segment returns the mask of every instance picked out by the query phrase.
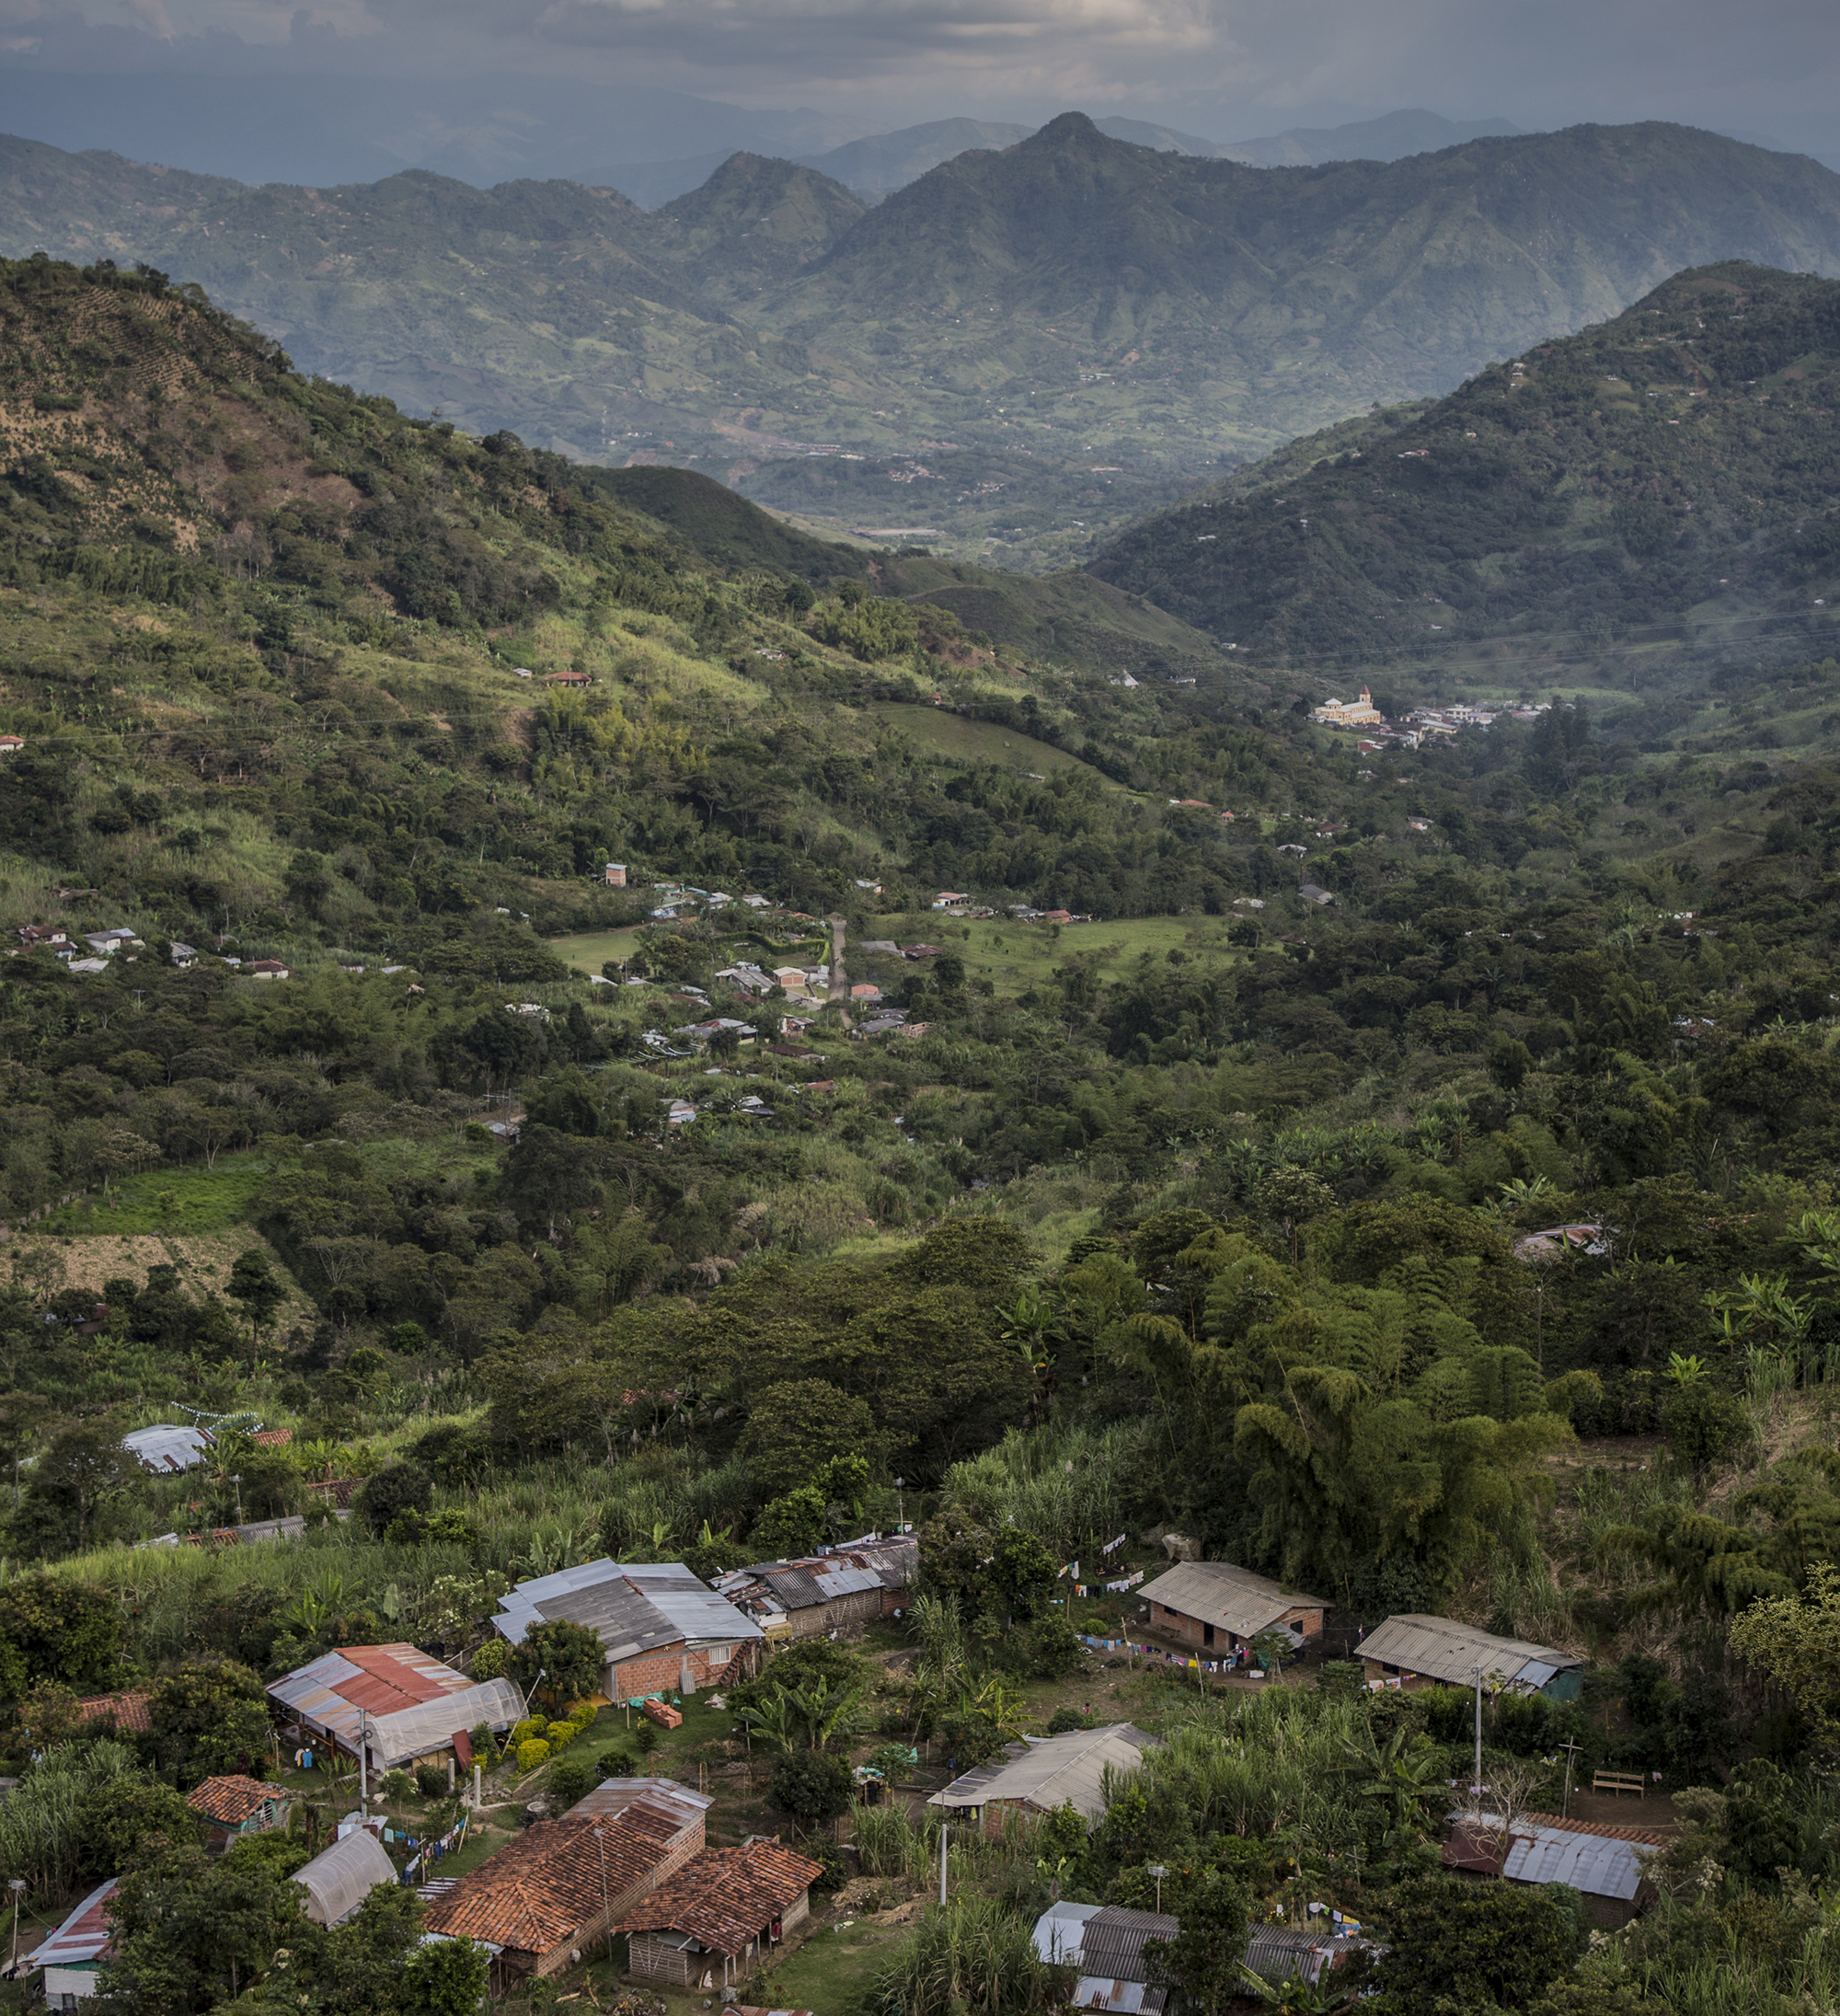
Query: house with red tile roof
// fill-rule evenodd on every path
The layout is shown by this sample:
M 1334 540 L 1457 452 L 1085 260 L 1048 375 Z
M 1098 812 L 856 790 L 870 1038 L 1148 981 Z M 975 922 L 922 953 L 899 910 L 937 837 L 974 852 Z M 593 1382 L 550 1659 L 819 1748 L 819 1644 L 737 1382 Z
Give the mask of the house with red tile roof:
M 604 1939 L 618 1918 L 703 1849 L 707 1801 L 674 1786 L 663 1792 L 644 1786 L 627 1798 L 588 1799 L 558 1819 L 539 1822 L 452 1884 L 431 1885 L 423 1922 L 431 1935 L 471 1938 L 496 1947 L 490 1986 L 496 1994 L 512 1993 L 520 1984 L 561 1971 Z
M 809 1916 L 811 1884 L 822 1872 L 822 1864 L 772 1842 L 755 1841 L 736 1849 L 706 1849 L 627 1914 L 616 1929 L 629 1936 L 628 1971 L 637 1978 L 685 1988 L 719 1988 L 743 1976 L 755 1960 Z
M 292 1795 L 284 1789 L 239 1774 L 207 1778 L 188 1795 L 186 1804 L 209 1823 L 207 1845 L 212 1853 L 220 1853 L 239 1837 L 284 1826 L 293 1804 Z
M 151 1729 L 146 1691 L 130 1690 L 77 1699 L 75 1706 L 86 1725 L 100 1725 L 88 1733 L 99 1733 L 99 1726 L 112 1725 L 117 1732 L 149 1733 Z

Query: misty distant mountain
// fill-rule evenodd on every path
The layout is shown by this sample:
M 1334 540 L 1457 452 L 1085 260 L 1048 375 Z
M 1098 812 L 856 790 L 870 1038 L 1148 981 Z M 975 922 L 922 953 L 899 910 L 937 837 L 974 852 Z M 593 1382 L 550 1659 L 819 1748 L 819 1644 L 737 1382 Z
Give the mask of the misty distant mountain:
M 1027 138 L 1031 129 L 1026 126 L 954 118 L 859 139 L 819 155 L 803 156 L 801 161 L 872 202 L 914 181 L 932 168 L 969 150 L 1006 148 Z
M 1416 154 L 1432 152 L 1481 138 L 1521 135 L 1523 130 L 1501 119 L 1455 122 L 1425 109 L 1401 109 L 1369 120 L 1328 128 L 1294 128 L 1271 136 L 1222 144 L 1213 150 L 1218 156 L 1261 167 L 1306 167 L 1335 161 L 1371 160 L 1389 163 Z
M 657 202 L 699 183 L 729 154 L 742 149 L 791 156 L 832 144 L 851 129 L 833 118 L 804 111 L 758 111 L 666 90 L 627 90 L 513 75 L 494 78 L 415 80 L 290 71 L 228 77 L 184 72 L 127 75 L 66 74 L 10 61 L 0 72 L 0 130 L 74 152 L 96 149 L 256 185 L 270 182 L 323 186 L 376 180 L 407 168 L 421 168 L 484 187 L 517 178 L 565 178 L 616 187 L 615 165 L 700 157 L 701 170 L 650 197 Z
M 733 153 L 701 187 L 653 211 L 565 179 L 510 181 L 485 191 L 420 169 L 346 188 L 261 187 L 0 140 L 0 254 L 148 260 L 279 339 L 302 365 L 485 434 L 501 427 L 589 459 L 699 455 L 732 472 L 780 462 L 859 512 L 898 510 L 898 523 L 936 524 L 961 502 L 995 526 L 1046 537 L 1048 514 L 1023 507 L 1036 470 L 1058 468 L 1065 533 L 1115 524 L 1149 485 L 1191 482 L 1372 406 L 1444 394 L 1481 365 L 1616 315 L 1679 269 L 1731 259 L 1840 276 L 1840 178 L 1811 160 L 1661 122 L 1476 140 L 1439 152 L 1274 171 L 1126 143 L 1070 112 L 1013 146 L 962 152 L 872 207 L 819 169 L 752 152 Z

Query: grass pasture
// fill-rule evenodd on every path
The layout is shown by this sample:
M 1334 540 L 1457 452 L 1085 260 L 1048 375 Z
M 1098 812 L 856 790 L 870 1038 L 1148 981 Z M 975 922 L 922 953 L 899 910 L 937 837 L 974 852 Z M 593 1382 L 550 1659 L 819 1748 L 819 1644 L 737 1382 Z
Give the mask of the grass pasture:
M 901 731 L 926 755 L 972 764 L 990 764 L 1044 776 L 1064 769 L 1081 770 L 1119 789 L 1090 766 L 1047 743 L 990 722 L 969 720 L 949 710 L 926 706 L 890 702 L 877 704 L 869 709 L 878 720 Z
M 1179 950 L 1190 960 L 1238 960 L 1244 955 L 1228 948 L 1226 933 L 1232 919 L 1200 916 L 1156 916 L 1059 927 L 997 919 L 942 922 L 921 916 L 880 919 L 863 936 L 937 942 L 963 957 L 968 973 L 990 979 L 1001 994 L 1013 994 L 1047 980 L 1072 957 L 1095 955 L 1101 977 L 1112 981 L 1145 953 L 1159 960 Z M 913 970 L 883 958 L 892 978 Z M 849 962 L 853 979 L 860 959 L 853 953 Z

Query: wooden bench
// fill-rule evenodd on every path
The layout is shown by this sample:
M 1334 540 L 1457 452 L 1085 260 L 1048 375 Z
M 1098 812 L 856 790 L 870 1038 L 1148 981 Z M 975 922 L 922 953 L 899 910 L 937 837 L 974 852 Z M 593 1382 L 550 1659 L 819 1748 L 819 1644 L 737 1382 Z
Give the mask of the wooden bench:
M 1593 1774 L 1593 1792 L 1609 1792 L 1614 1793 L 1633 1792 L 1639 1798 L 1645 1795 L 1646 1786 L 1644 1778 L 1639 1774 L 1598 1771 Z

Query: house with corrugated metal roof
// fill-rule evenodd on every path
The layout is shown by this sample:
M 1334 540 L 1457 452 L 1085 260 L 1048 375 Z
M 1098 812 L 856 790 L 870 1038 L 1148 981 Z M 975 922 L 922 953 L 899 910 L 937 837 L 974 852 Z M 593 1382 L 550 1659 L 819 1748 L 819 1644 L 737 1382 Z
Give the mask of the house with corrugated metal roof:
M 909 1536 L 849 1542 L 808 1557 L 754 1564 L 716 1578 L 716 1591 L 761 1625 L 769 1642 L 832 1633 L 863 1625 L 903 1609 L 918 1571 L 918 1543 Z
M 425 1888 L 425 1927 L 436 1936 L 472 1938 L 494 1948 L 491 1985 L 495 1993 L 507 1994 L 533 1979 L 552 1975 L 575 1963 L 608 1934 L 611 1925 L 704 1850 L 707 1799 L 628 1782 L 598 1802 L 593 1793 L 558 1819 L 538 1822 L 464 1876 Z
M 1115 2016 L 1159 2016 L 1168 1999 L 1168 1984 L 1157 1977 L 1144 1951 L 1148 1941 L 1172 1941 L 1179 1930 L 1179 1920 L 1172 1916 L 1116 1907 L 1099 1907 L 1062 1902 L 1051 1907 L 1036 1923 L 1032 1936 L 1037 1954 L 1044 1963 L 1071 1969 L 1075 1978 L 1070 2007 L 1115 2012 Z
M 1443 1866 L 1465 1873 L 1533 1884 L 1559 1884 L 1580 1892 L 1595 1908 L 1593 1915 L 1604 1925 L 1620 1925 L 1653 1897 L 1645 1872 L 1648 1860 L 1669 1844 L 1666 1834 L 1534 1813 L 1516 1816 L 1504 1825 L 1497 1817 L 1459 1813 L 1451 1815 L 1451 1830 L 1443 1852 Z
M 1107 1780 L 1138 1769 L 1144 1751 L 1158 1740 L 1128 1722 L 1041 1738 L 1027 1738 L 1007 1746 L 1000 1757 L 958 1777 L 926 1802 L 952 1817 L 964 1815 L 982 1820 L 986 1831 L 995 1831 L 1005 1807 L 1045 1815 L 1069 1803 L 1088 1822 L 1099 1818 L 1107 1804 Z
M 305 1913 L 311 1921 L 331 1930 L 355 1914 L 374 1889 L 383 1885 L 395 1886 L 398 1880 L 393 1861 L 374 1835 L 365 1827 L 356 1826 L 299 1869 L 292 1879 L 308 1892 Z
M 1581 1657 L 1531 1642 L 1501 1637 L 1455 1620 L 1419 1613 L 1392 1617 L 1364 1637 L 1359 1649 L 1370 1688 L 1398 1688 L 1408 1690 L 1439 1683 L 1471 1688 L 1478 1678 L 1492 1692 L 1543 1696 L 1557 1702 L 1579 1698 L 1585 1662 Z
M 525 1711 L 515 1684 L 503 1677 L 477 1683 L 408 1643 L 333 1650 L 270 1684 L 266 1692 L 284 1726 L 304 1746 L 330 1746 L 356 1759 L 362 1744 L 373 1772 L 425 1762 L 440 1765 L 451 1756 L 463 1769 L 472 1764 L 470 1731 L 483 1723 L 497 1733 L 509 1729 Z
M 680 1563 L 619 1563 L 606 1559 L 520 1583 L 501 1598 L 493 1626 L 513 1646 L 539 1624 L 566 1619 L 595 1631 L 602 1641 L 605 1661 L 602 1692 L 611 1703 L 635 1702 L 675 1690 L 684 1693 L 747 1676 L 756 1670 L 764 1629 Z
M 98 1969 L 114 1956 L 113 1931 L 109 1910 L 120 1885 L 113 1877 L 98 1886 L 77 1904 L 52 1935 L 20 1964 L 23 1971 L 43 1970 L 43 1990 L 47 2006 L 52 2010 L 72 2011 L 97 1995 Z
M 133 1431 L 122 1438 L 122 1446 L 147 1469 L 166 1474 L 180 1472 L 197 1466 L 215 1445 L 208 1432 L 195 1425 L 161 1423 Z
M 1327 1600 L 1285 1589 L 1280 1584 L 1228 1562 L 1184 1561 L 1145 1584 L 1140 1593 L 1146 1620 L 1153 1631 L 1174 1639 L 1201 1656 L 1223 1657 L 1248 1650 L 1257 1639 L 1271 1631 L 1282 1632 L 1294 1650 L 1322 1633 Z
M 751 1966 L 810 1915 L 810 1886 L 822 1872 L 822 1865 L 772 1842 L 753 1841 L 737 1849 L 704 1850 L 625 1915 L 615 1927 L 628 1937 L 628 1971 L 637 1978 L 692 1989 L 714 1990 L 743 1977 Z

